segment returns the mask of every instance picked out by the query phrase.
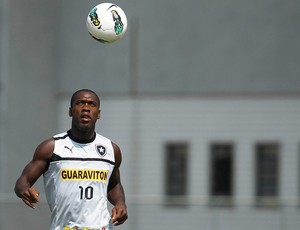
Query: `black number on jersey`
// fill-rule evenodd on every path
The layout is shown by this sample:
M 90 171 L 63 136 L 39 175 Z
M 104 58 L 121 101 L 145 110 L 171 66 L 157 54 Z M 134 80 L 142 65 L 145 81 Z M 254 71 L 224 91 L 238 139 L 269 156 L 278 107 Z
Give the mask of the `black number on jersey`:
M 85 188 L 84 188 L 81 186 L 79 186 L 80 192 L 80 199 L 85 199 L 89 200 L 93 198 L 93 187 L 89 186 Z

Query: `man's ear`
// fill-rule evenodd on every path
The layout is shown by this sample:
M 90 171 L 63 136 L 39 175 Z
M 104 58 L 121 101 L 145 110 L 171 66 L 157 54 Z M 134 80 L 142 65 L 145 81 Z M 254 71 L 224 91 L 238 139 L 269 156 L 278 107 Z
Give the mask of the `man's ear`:
M 69 109 L 69 117 L 72 117 L 72 111 L 70 106 Z
M 101 115 L 101 110 L 99 108 L 98 115 L 97 119 L 100 119 Z

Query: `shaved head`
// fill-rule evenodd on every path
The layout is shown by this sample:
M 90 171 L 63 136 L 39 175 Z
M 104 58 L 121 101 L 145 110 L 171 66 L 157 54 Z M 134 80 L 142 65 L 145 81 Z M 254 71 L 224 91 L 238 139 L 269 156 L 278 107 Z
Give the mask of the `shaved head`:
M 75 96 L 80 93 L 83 92 L 87 92 L 91 93 L 95 95 L 97 99 L 97 101 L 100 107 L 100 100 L 97 94 L 93 91 L 89 89 L 81 89 L 79 90 L 78 90 L 75 92 L 73 94 L 70 101 L 70 104 L 71 108 L 74 102 Z

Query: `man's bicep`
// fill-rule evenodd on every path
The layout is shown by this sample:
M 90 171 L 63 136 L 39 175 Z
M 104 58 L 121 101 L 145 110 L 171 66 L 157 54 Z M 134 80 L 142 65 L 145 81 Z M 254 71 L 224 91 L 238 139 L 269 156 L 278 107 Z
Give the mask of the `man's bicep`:
M 21 178 L 31 185 L 32 186 L 41 175 L 46 171 L 48 167 L 48 163 L 46 161 L 42 160 L 34 160 L 34 159 L 26 165 L 22 173 Z
M 113 171 L 111 176 L 109 182 L 108 188 L 109 190 L 113 188 L 119 183 L 120 183 L 120 173 L 118 168 L 115 168 Z
M 26 178 L 31 185 L 48 169 L 50 159 L 53 152 L 53 144 L 52 140 L 47 140 L 39 145 L 36 150 L 34 154 L 33 158 L 26 166 L 23 171 L 22 176 Z

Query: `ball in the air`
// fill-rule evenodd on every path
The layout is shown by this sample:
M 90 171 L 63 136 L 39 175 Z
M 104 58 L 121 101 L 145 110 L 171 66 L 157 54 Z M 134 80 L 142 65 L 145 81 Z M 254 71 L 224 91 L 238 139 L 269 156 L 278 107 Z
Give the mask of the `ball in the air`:
M 118 5 L 111 3 L 101 3 L 93 8 L 89 13 L 87 19 L 86 23 L 87 29 L 90 35 L 95 39 L 103 43 L 112 43 L 117 41 L 121 39 L 124 35 L 127 29 L 127 18 L 124 12 Z

